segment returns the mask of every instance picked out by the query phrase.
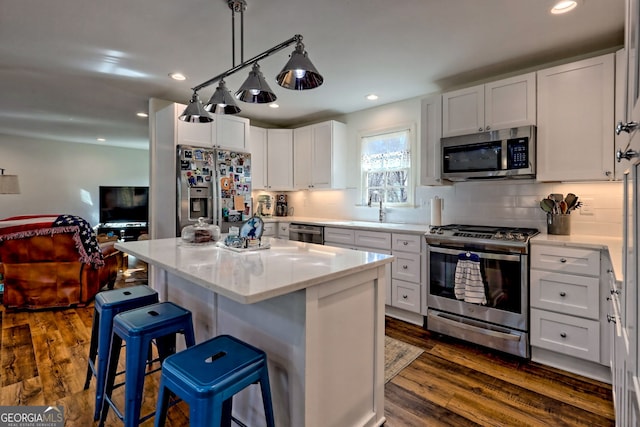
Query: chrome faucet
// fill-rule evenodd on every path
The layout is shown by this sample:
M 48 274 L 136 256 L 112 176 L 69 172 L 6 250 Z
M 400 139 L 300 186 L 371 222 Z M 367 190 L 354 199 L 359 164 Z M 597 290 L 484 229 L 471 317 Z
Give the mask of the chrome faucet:
M 384 221 L 385 213 L 384 214 L 383 203 L 382 198 L 380 198 L 379 203 L 379 221 L 382 222 Z M 372 204 L 373 195 L 379 195 L 379 191 L 374 191 L 370 193 L 368 202 L 367 206 L 371 208 Z

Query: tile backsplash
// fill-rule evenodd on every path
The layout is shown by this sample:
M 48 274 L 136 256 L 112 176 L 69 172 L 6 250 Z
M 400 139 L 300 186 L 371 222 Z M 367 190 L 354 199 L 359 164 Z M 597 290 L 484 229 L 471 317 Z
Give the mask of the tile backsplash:
M 431 215 L 430 205 L 431 199 L 437 196 L 443 200 L 442 224 L 454 223 L 532 227 L 546 234 L 546 215 L 539 206 L 539 201 L 552 193 L 575 193 L 585 205 L 571 213 L 571 233 L 610 236 L 622 236 L 622 197 L 623 187 L 621 182 L 559 183 L 538 183 L 530 181 L 484 181 L 480 182 L 461 182 L 451 186 L 437 187 L 417 187 L 414 207 L 385 207 L 386 222 L 400 223 L 429 224 Z M 363 204 L 357 189 L 289 192 L 288 202 L 295 216 L 373 221 L 378 221 L 378 206 L 369 207 Z

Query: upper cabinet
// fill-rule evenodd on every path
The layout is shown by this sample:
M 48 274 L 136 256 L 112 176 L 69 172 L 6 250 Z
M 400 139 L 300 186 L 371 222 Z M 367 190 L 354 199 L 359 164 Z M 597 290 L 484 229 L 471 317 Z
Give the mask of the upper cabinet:
M 267 175 L 267 129 L 251 126 L 248 150 L 251 154 L 251 162 L 252 172 L 251 176 L 253 189 L 266 189 L 268 180 Z
M 614 146 L 614 53 L 604 55 L 546 69 L 537 72 L 538 90 L 537 165 L 537 179 L 541 181 L 561 181 L 606 180 L 613 178 Z
M 176 145 L 180 144 L 211 147 L 222 147 L 234 150 L 243 151 L 247 150 L 249 135 L 250 123 L 248 119 L 242 117 L 227 115 L 221 115 L 213 114 L 214 121 L 209 123 L 195 123 L 183 122 L 177 118 L 184 110 L 186 106 L 182 104 L 175 103 L 162 110 L 167 114 L 162 114 L 163 120 L 171 120 Z
M 252 188 L 257 190 L 262 189 L 272 191 L 286 191 L 293 190 L 293 134 L 292 130 L 284 129 L 265 129 L 252 126 L 250 136 L 249 150 L 252 156 Z
M 445 137 L 470 134 L 474 133 L 536 124 L 536 73 L 526 74 L 489 83 L 445 93 L 442 96 L 442 136 Z
M 441 166 L 440 139 L 442 135 L 442 99 L 441 95 L 433 95 L 421 100 L 420 152 L 420 185 L 426 186 L 439 185 L 443 184 L 441 177 Z
M 294 145 L 294 183 L 295 189 L 338 189 L 346 187 L 347 164 L 346 127 L 342 122 L 328 121 L 317 124 L 294 129 L 293 133 Z

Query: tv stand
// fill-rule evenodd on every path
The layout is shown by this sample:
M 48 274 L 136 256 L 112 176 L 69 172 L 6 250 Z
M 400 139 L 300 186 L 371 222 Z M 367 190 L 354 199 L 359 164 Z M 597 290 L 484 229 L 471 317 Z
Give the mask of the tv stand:
M 137 240 L 141 234 L 145 234 L 148 233 L 148 222 L 111 222 L 98 225 L 98 234 L 104 233 L 110 236 L 118 236 L 121 241 L 128 241 Z

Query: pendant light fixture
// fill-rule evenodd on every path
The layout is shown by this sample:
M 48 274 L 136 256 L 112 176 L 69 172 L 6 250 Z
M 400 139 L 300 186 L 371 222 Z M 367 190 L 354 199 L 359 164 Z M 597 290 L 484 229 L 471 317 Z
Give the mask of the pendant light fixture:
M 228 90 L 224 80 L 220 80 L 220 82 L 214 93 L 208 102 L 204 107 L 205 110 L 212 113 L 223 114 L 237 114 L 242 110 L 237 105 L 233 97 Z
M 300 38 L 297 42 L 294 52 L 290 55 L 290 59 L 280 73 L 277 75 L 276 79 L 279 85 L 287 89 L 300 90 L 312 89 L 320 86 L 323 82 L 323 78 L 311 62 Z
M 205 123 L 212 122 L 213 118 L 209 114 L 204 108 L 202 104 L 196 91 L 194 90 L 191 100 L 182 114 L 179 119 L 186 122 L 195 123 Z
M 259 54 L 244 62 L 244 51 L 243 16 L 247 6 L 245 0 L 227 0 L 228 5 L 232 12 L 232 68 L 192 88 L 193 95 L 189 104 L 178 119 L 193 123 L 204 123 L 214 121 L 207 111 L 220 114 L 235 114 L 241 111 L 234 102 L 225 86 L 224 79 L 240 70 L 252 65 L 249 75 L 239 90 L 235 93 L 235 97 L 243 102 L 258 103 L 271 103 L 278 98 L 266 82 L 258 64 L 263 59 L 295 43 L 296 47 L 290 56 L 289 60 L 276 79 L 277 83 L 284 88 L 295 90 L 303 90 L 316 88 L 322 84 L 324 80 L 309 59 L 302 42 L 303 37 L 299 34 Z M 235 13 L 239 13 L 241 18 L 240 33 L 240 64 L 236 65 L 235 60 Z M 198 91 L 217 82 L 221 82 L 207 104 L 203 106 L 198 97 Z
M 255 63 L 247 78 L 240 88 L 235 94 L 236 98 L 244 102 L 255 103 L 260 103 L 258 104 L 274 102 L 277 98 L 269 86 L 260 70 L 259 64 Z

